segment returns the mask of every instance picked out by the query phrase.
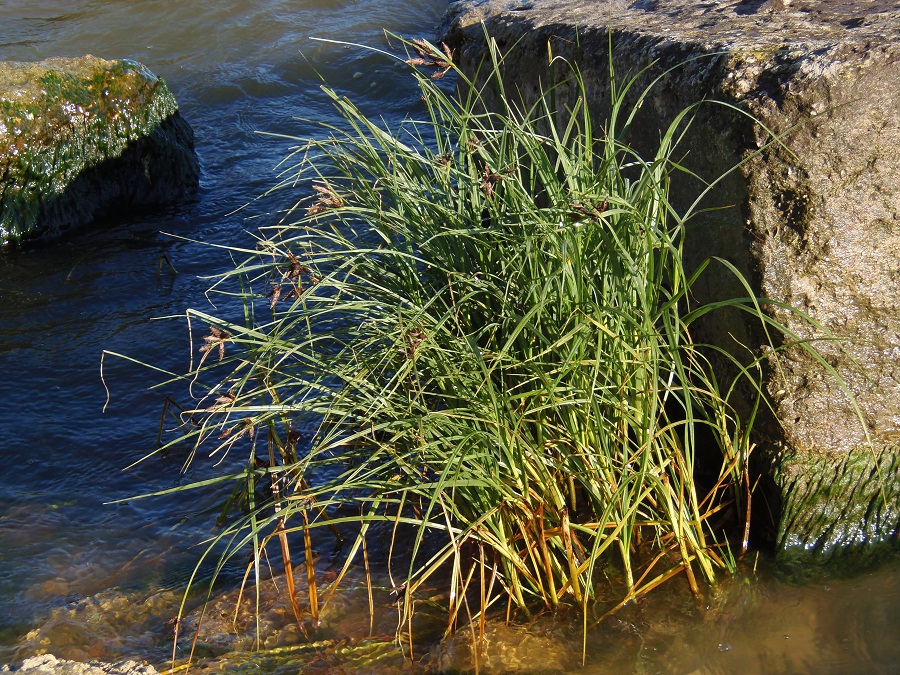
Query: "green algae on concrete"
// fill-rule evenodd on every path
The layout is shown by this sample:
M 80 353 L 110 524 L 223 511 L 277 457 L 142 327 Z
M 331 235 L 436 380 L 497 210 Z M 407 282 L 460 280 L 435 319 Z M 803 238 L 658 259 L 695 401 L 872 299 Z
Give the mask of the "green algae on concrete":
M 137 204 L 161 204 L 181 198 L 196 189 L 199 170 L 193 149 L 193 133 L 178 113 L 177 103 L 163 80 L 157 78 L 145 66 L 130 60 L 107 61 L 90 55 L 74 59 L 55 58 L 36 63 L 0 62 L 0 244 L 38 236 L 48 237 L 91 220 L 114 209 Z

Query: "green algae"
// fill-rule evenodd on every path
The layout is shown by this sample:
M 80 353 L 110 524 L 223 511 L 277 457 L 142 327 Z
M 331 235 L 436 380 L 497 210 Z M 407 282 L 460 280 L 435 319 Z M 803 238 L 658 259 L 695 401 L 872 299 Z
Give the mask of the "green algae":
M 83 172 L 109 159 L 121 156 L 129 144 L 150 134 L 177 111 L 177 103 L 165 83 L 140 64 L 129 60 L 109 61 L 88 56 L 78 59 L 53 59 L 36 64 L 0 63 L 0 242 L 16 241 L 40 233 L 42 212 Z
M 805 576 L 811 572 L 811 567 L 827 566 L 829 573 L 854 572 L 896 553 L 900 547 L 900 453 L 895 445 L 879 447 L 861 445 L 848 453 L 834 457 L 810 453 L 793 453 L 782 461 L 776 477 L 785 496 L 780 527 L 779 560 L 783 567 Z

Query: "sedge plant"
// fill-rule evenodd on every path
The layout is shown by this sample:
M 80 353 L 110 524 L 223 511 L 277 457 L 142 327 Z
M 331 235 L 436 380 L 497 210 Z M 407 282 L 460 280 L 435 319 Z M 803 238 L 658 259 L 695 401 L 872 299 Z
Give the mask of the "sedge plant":
M 244 260 L 217 280 L 212 291 L 237 296 L 244 313 L 237 319 L 189 309 L 191 326 L 209 326 L 187 380 L 198 403 L 183 413 L 178 442 L 209 449 L 214 457 L 240 452 L 239 468 L 202 484 L 226 484 L 240 513 L 219 532 L 219 565 L 249 546 L 257 571 L 269 541 L 281 550 L 294 611 L 314 620 L 350 566 L 367 564 L 373 536 L 387 549 L 406 627 L 417 591 L 427 583 L 447 586 L 448 630 L 464 619 L 479 624 L 491 608 L 528 612 L 565 603 L 586 607 L 597 600 L 599 572 L 611 564 L 624 579 L 628 600 L 681 573 L 696 593 L 734 558 L 712 521 L 728 507 L 744 515 L 750 432 L 761 395 L 757 360 L 732 369 L 758 398 L 736 403 L 737 380 L 720 382 L 709 357 L 731 359 L 727 351 L 696 343 L 692 331 L 699 317 L 727 306 L 748 312 L 770 334 L 779 328 L 752 297 L 696 304 L 690 289 L 705 269 L 686 269 L 683 252 L 686 224 L 695 212 L 677 212 L 670 198 L 671 176 L 683 170 L 672 157 L 693 110 L 687 109 L 662 131 L 657 153 L 643 158 L 623 141 L 635 113 L 623 105 L 637 78 L 613 84 L 612 107 L 602 125 L 594 125 L 578 68 L 556 58 L 550 61 L 575 96 L 561 109 L 553 84 L 527 104 L 506 91 L 500 74 L 503 56 L 495 49 L 477 79 L 458 71 L 447 51 L 417 40 L 406 56 L 424 103 L 423 117 L 391 130 L 330 89 L 325 88 L 341 119 L 288 157 L 280 187 L 297 195 L 294 207 L 260 231 L 254 246 L 231 252 Z M 343 572 L 326 588 L 319 583 L 314 554 L 317 538 L 344 537 Z M 293 560 L 306 576 L 308 610 L 301 610 L 295 597 Z M 430 75 L 449 70 L 457 76 L 456 94 Z M 705 443 L 703 472 L 719 478 L 701 485 L 697 480 L 700 442 Z

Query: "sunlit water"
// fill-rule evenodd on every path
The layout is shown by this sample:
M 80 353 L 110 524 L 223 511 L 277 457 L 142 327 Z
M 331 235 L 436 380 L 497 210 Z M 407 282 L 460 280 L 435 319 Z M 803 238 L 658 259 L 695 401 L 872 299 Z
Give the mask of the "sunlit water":
M 408 36 L 431 37 L 446 4 L 443 0 L 280 0 L 185 2 L 173 0 L 15 0 L 0 3 L 0 60 L 30 60 L 90 53 L 107 58 L 127 57 L 141 61 L 168 82 L 194 131 L 203 172 L 200 192 L 192 203 L 162 212 L 135 213 L 49 245 L 0 254 L 0 637 L 0 663 L 45 650 L 72 658 L 144 657 L 160 664 L 165 657 L 178 595 L 200 551 L 191 546 L 210 533 L 214 503 L 180 497 L 110 504 L 136 494 L 165 489 L 196 476 L 179 474 L 181 458 L 154 459 L 133 469 L 122 470 L 154 447 L 165 391 L 147 391 L 155 375 L 121 360 L 104 362 L 112 403 L 101 413 L 107 395 L 100 377 L 100 355 L 105 348 L 181 372 L 188 365 L 189 349 L 184 321 L 149 321 L 205 305 L 203 276 L 218 272 L 229 263 L 221 251 L 176 238 L 246 244 L 261 215 L 279 207 L 278 197 L 233 213 L 275 183 L 277 161 L 287 153 L 292 142 L 256 132 L 306 136 L 315 127 L 298 119 L 327 120 L 333 112 L 318 88 L 322 79 L 392 125 L 417 108 L 418 96 L 404 70 L 386 58 L 358 48 L 311 41 L 312 36 L 385 47 L 384 28 Z M 792 586 L 761 570 L 749 584 L 735 583 L 704 605 L 688 599 L 678 581 L 592 630 L 587 651 L 588 672 L 890 673 L 900 671 L 900 570 L 895 563 L 858 578 Z M 496 669 L 568 668 L 581 659 L 579 630 L 543 619 L 530 627 L 493 635 L 497 652 L 480 663 Z M 368 624 L 366 597 L 347 597 L 335 625 L 350 635 Z M 462 663 L 452 642 L 433 658 L 433 663 Z M 179 272 L 159 263 L 164 255 Z

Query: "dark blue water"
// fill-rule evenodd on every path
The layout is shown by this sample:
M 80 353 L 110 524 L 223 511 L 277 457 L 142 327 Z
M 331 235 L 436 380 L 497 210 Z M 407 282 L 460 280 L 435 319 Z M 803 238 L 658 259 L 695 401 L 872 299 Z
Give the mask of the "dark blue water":
M 113 501 L 169 487 L 197 476 L 179 474 L 183 457 L 153 458 L 131 470 L 123 469 L 154 449 L 165 394 L 184 396 L 184 387 L 148 391 L 160 375 L 120 359 L 104 358 L 104 376 L 112 398 L 102 413 L 107 394 L 100 374 L 102 350 L 118 352 L 181 373 L 188 367 L 190 348 L 185 320 L 157 321 L 153 318 L 182 314 L 189 307 L 211 308 L 203 293 L 211 283 L 199 277 L 222 271 L 230 262 L 222 251 L 163 234 L 217 243 L 248 243 L 247 231 L 266 223 L 264 213 L 276 211 L 290 196 L 274 197 L 232 214 L 276 183 L 276 165 L 293 143 L 257 132 L 308 136 L 315 128 L 297 117 L 327 122 L 334 113 L 318 88 L 323 79 L 374 114 L 396 122 L 416 107 L 414 83 L 393 62 L 362 49 L 314 42 L 312 36 L 386 47 L 384 28 L 411 37 L 433 37 L 445 0 L 294 0 L 183 2 L 176 0 L 15 0 L 0 4 L 0 60 L 32 60 L 89 53 L 106 58 L 128 57 L 141 61 L 168 83 L 194 131 L 202 169 L 201 190 L 191 203 L 163 211 L 122 214 L 51 245 L 33 246 L 0 254 L 0 663 L 12 658 L 15 641 L 66 604 L 111 588 L 157 585 L 174 588 L 183 583 L 199 552 L 188 549 L 210 533 L 212 503 L 197 497 L 161 498 L 110 505 Z

